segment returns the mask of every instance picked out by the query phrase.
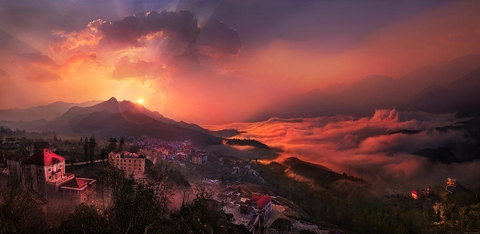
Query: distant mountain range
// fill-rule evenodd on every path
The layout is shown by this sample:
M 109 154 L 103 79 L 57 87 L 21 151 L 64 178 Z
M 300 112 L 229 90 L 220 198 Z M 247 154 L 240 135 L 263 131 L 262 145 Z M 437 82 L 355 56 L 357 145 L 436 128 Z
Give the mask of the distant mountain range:
M 56 102 L 43 106 L 38 106 L 32 107 L 25 109 L 10 109 L 0 110 L 0 120 L 11 121 L 31 121 L 44 119 L 45 120 L 51 120 L 59 116 L 64 113 L 71 108 L 76 106 L 81 107 L 86 107 L 94 105 L 103 102 L 99 100 L 90 101 L 81 103 L 69 103 L 60 101 Z
M 75 106 L 71 107 L 63 113 L 50 120 L 44 118 L 31 121 L 14 121 L 4 120 L 0 121 L 0 125 L 13 128 L 24 129 L 32 131 L 53 131 L 76 134 L 91 134 L 108 137 L 115 136 L 148 136 L 166 140 L 184 140 L 189 139 L 198 144 L 222 144 L 222 138 L 212 135 L 217 132 L 211 132 L 196 125 L 183 122 L 178 122 L 167 118 L 156 112 L 151 111 L 141 105 L 128 101 L 119 102 L 113 97 L 108 100 L 91 106 Z M 51 111 L 50 117 L 73 104 L 57 102 L 46 106 L 35 107 L 23 110 L 7 110 L 2 113 L 12 117 L 18 112 L 20 116 L 28 114 L 42 113 Z M 218 131 L 221 134 L 236 134 L 231 130 Z
M 419 110 L 436 113 L 457 112 L 463 115 L 470 115 L 480 112 L 480 100 L 478 92 L 480 88 L 480 55 L 471 54 L 457 59 L 419 68 L 401 77 L 395 79 L 387 76 L 377 75 L 371 75 L 351 84 L 335 84 L 328 86 L 323 90 L 316 89 L 287 100 L 282 100 L 277 103 L 264 107 L 262 111 L 251 117 L 249 121 L 259 121 L 268 119 L 272 117 L 290 118 L 295 117 L 312 117 L 343 114 L 357 116 L 371 116 L 377 108 L 396 108 L 400 110 Z

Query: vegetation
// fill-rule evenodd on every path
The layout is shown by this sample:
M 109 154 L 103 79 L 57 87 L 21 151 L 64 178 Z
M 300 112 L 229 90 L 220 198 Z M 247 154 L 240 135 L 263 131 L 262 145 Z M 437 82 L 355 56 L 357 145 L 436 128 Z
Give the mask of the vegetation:
M 227 139 L 226 142 L 229 145 L 233 145 L 248 146 L 252 146 L 258 148 L 271 149 L 266 145 L 256 140 L 248 139 Z
M 357 233 L 419 233 L 460 232 L 480 231 L 480 203 L 478 199 L 465 203 L 465 197 L 448 194 L 444 197 L 446 223 L 439 225 L 433 223 L 440 220 L 439 215 L 435 213 L 432 207 L 434 202 L 440 200 L 439 194 L 415 200 L 409 196 L 396 195 L 380 198 L 372 196 L 351 196 L 347 198 L 338 197 L 329 190 L 311 183 L 297 181 L 283 173 L 284 167 L 275 162 L 268 165 L 255 164 L 255 167 L 266 181 L 268 186 L 277 194 L 284 196 L 293 201 L 308 214 L 308 221 L 326 226 L 333 224 L 332 228 L 340 228 Z
M 191 185 L 184 175 L 173 165 L 164 162 L 154 165 L 150 162 L 148 164 L 146 179 L 142 181 L 137 181 L 105 163 L 82 165 L 71 167 L 76 175 L 97 179 L 97 194 L 105 199 L 101 206 L 93 206 L 89 204 L 80 204 L 55 223 L 51 211 L 44 212 L 41 200 L 34 193 L 22 191 L 14 186 L 9 187 L 0 182 L 0 233 L 30 233 L 34 230 L 39 233 L 246 233 L 245 227 L 229 224 L 230 217 L 221 210 L 208 188 Z M 441 187 L 434 189 L 431 195 L 415 200 L 408 196 L 399 194 L 381 197 L 373 196 L 364 191 L 366 182 L 345 174 L 338 174 L 316 165 L 307 164 L 292 158 L 286 166 L 275 162 L 267 165 L 255 163 L 250 166 L 261 176 L 244 175 L 243 180 L 265 186 L 271 191 L 292 201 L 303 211 L 302 216 L 307 221 L 335 229 L 342 229 L 348 232 L 361 233 L 443 233 L 474 232 L 480 231 L 480 200 L 470 193 L 448 193 Z M 118 148 L 117 141 L 114 137 L 107 141 L 95 140 L 95 147 L 87 137 L 73 140 L 63 137 L 62 141 L 56 133 L 48 133 L 51 138 L 58 138 L 51 143 L 61 155 L 69 155 L 72 160 L 79 158 L 98 157 L 113 147 Z M 231 158 L 222 155 L 222 165 L 211 163 L 202 166 L 200 171 L 190 170 L 197 178 L 202 172 L 208 177 L 236 181 L 239 175 L 233 175 L 231 170 L 238 162 Z M 169 205 L 175 187 L 190 189 L 197 188 L 195 198 L 191 202 L 183 198 L 181 207 L 177 210 L 170 210 Z M 285 218 L 271 224 L 280 232 L 289 232 L 291 223 Z M 338 189 L 336 185 L 337 181 L 361 184 L 360 189 Z M 22 153 L 29 141 L 23 139 L 6 153 Z M 300 182 L 285 174 L 288 165 L 290 170 L 312 180 L 304 182 Z M 433 205 L 438 201 L 442 201 L 444 206 L 444 217 L 434 210 Z M 1 131 L 8 132 L 8 137 L 16 133 L 2 128 Z M 85 144 L 89 148 L 85 152 Z
M 41 206 L 35 198 L 35 194 L 24 191 L 16 187 L 8 187 L 0 182 L 0 233 L 31 233 L 33 229 L 41 232 L 46 232 L 48 227 L 45 225 L 46 219 L 44 214 L 41 209 Z

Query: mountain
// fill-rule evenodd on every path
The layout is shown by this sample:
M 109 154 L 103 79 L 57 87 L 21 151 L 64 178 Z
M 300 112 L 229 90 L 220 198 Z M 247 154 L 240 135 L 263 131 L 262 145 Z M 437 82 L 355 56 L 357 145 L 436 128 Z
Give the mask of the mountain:
M 480 55 L 470 54 L 449 61 L 445 61 L 434 65 L 430 65 L 419 68 L 397 79 L 398 84 L 402 89 L 402 94 L 406 97 L 411 97 L 422 90 L 427 88 L 432 85 L 444 86 L 472 72 L 480 67 Z
M 84 134 L 109 137 L 114 136 L 148 136 L 168 140 L 185 140 L 189 139 L 198 144 L 222 144 L 222 138 L 214 136 L 211 132 L 196 125 L 183 122 L 179 122 L 166 118 L 157 112 L 151 111 L 141 105 L 128 101 L 118 101 L 113 97 L 108 100 L 92 106 L 83 107 L 77 106 L 72 107 L 61 115 L 49 121 L 44 120 L 26 121 L 2 121 L 0 124 L 8 127 L 22 129 L 37 131 L 54 131 L 77 134 Z M 45 106 L 39 109 L 45 110 Z M 230 130 L 229 134 L 235 133 Z
M 64 114 L 52 120 L 47 126 L 47 128 L 52 129 L 61 129 L 65 128 L 69 126 L 73 126 L 82 120 L 89 115 L 95 112 L 99 112 L 106 111 L 112 113 L 118 113 L 129 112 L 134 114 L 138 114 L 146 116 L 151 120 L 156 120 L 165 123 L 179 126 L 185 128 L 190 129 L 201 132 L 210 134 L 211 132 L 195 124 L 187 123 L 182 121 L 178 122 L 174 120 L 167 118 L 160 114 L 156 111 L 151 111 L 141 105 L 125 100 L 120 102 L 115 98 L 113 97 L 108 100 L 97 104 L 97 105 L 86 107 L 74 107 L 65 112 Z
M 476 93 L 479 83 L 480 55 L 473 54 L 432 65 L 424 66 L 396 79 L 387 76 L 377 75 L 371 75 L 348 85 L 336 85 L 328 86 L 323 90 L 315 89 L 309 92 L 265 106 L 260 112 L 253 115 L 247 120 L 254 121 L 262 121 L 274 117 L 288 118 L 309 117 L 344 114 L 360 117 L 372 115 L 375 109 L 386 108 L 396 108 L 400 110 L 420 110 L 436 112 L 469 112 L 473 107 L 476 111 L 480 106 L 480 99 Z
M 473 115 L 479 111 L 480 111 L 480 99 L 477 91 L 480 90 L 480 67 L 462 77 L 447 84 L 445 86 L 433 85 L 421 91 L 409 100 L 405 106 L 412 109 L 418 109 L 434 113 L 459 112 L 463 115 Z
M 82 103 L 70 103 L 64 102 L 58 101 L 60 102 L 56 102 L 43 106 L 38 106 L 32 107 L 25 109 L 12 109 L 0 110 L 0 120 L 11 121 L 31 121 L 44 119 L 45 120 L 51 120 L 61 115 L 74 106 L 83 107 L 94 105 L 101 101 L 90 101 Z
M 355 196 L 366 195 L 370 193 L 369 188 L 370 188 L 370 184 L 363 180 L 346 174 L 345 173 L 341 174 L 335 172 L 324 166 L 303 161 L 295 157 L 290 157 L 283 161 L 282 165 L 286 167 L 285 172 L 292 173 L 296 176 L 300 176 L 304 179 L 311 181 L 314 185 L 324 189 L 328 189 L 334 195 L 341 198 L 346 198 L 355 195 Z
M 216 137 L 210 134 L 186 128 L 181 127 L 177 125 L 165 123 L 155 119 L 153 119 L 149 116 L 139 112 L 134 112 L 128 111 L 113 113 L 106 110 L 98 112 L 94 112 L 86 116 L 80 120 L 74 123 L 69 127 L 70 131 L 79 134 L 84 134 L 107 137 L 116 136 L 132 136 L 136 137 L 145 136 L 166 140 L 189 140 L 198 145 L 205 145 L 222 144 L 222 138 Z
M 144 107 L 140 105 L 135 104 L 129 101 L 119 102 L 113 97 L 108 100 L 89 107 L 80 107 L 76 106 L 71 108 L 63 114 L 49 122 L 44 128 L 51 129 L 57 129 L 59 130 L 68 128 L 75 125 L 79 122 L 84 118 L 93 113 L 98 112 L 106 111 L 112 113 L 120 113 L 126 111 L 143 114 L 150 117 L 154 119 L 160 116 L 159 114 L 150 111 Z

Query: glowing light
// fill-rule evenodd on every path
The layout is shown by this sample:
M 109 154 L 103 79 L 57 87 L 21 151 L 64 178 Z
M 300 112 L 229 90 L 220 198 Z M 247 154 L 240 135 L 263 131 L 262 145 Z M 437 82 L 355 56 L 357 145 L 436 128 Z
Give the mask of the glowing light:
M 137 103 L 139 104 L 143 104 L 144 103 L 143 99 L 138 99 Z

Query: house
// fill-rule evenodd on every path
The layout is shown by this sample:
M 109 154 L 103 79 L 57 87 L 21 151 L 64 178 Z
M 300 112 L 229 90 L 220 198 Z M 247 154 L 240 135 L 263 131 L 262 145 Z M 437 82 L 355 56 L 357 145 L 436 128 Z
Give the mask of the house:
M 128 175 L 132 175 L 135 177 L 142 177 L 145 171 L 145 164 L 146 156 L 140 155 L 126 151 L 120 152 L 116 152 L 114 151 L 109 153 L 108 162 L 115 167 L 119 169 L 124 171 Z
M 266 216 L 272 211 L 272 201 L 271 197 L 267 194 L 266 194 L 262 196 L 258 194 L 252 194 L 251 199 L 253 202 L 254 207 L 261 210 L 265 217 Z
M 87 178 L 75 178 L 75 174 L 67 173 L 65 171 L 65 158 L 64 158 L 45 148 L 23 160 L 19 159 L 15 159 L 7 160 L 7 165 L 9 172 L 10 183 L 20 183 L 22 188 L 27 191 L 32 191 L 48 200 L 54 198 L 67 198 L 73 201 L 80 202 L 86 202 L 93 199 L 92 195 L 96 180 Z M 75 181 L 79 180 L 83 181 L 82 186 L 72 186 L 74 180 Z
M 412 190 L 411 197 L 412 195 L 412 198 L 416 200 L 417 198 L 418 200 L 418 194 L 417 190 Z

